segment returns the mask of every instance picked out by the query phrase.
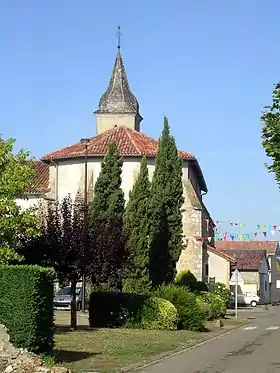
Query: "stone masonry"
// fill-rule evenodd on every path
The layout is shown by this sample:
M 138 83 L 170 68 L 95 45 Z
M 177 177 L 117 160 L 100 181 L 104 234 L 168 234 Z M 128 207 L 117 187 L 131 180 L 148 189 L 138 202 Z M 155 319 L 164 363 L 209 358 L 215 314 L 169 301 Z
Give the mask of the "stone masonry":
M 207 242 L 203 243 L 201 237 L 213 236 L 215 234 L 211 229 L 210 216 L 203 203 L 199 199 L 190 181 L 185 179 L 183 182 L 183 188 L 184 202 L 182 207 L 183 231 L 185 243 L 185 248 L 182 252 L 177 265 L 177 271 L 190 270 L 196 277 L 200 281 L 208 281 L 205 271 L 205 267 L 208 261 L 207 248 Z M 206 219 L 209 219 L 209 224 L 206 224 Z
M 15 348 L 10 341 L 10 337 L 7 330 L 5 326 L 0 324 L 0 373 L 18 373 L 22 372 L 27 373 L 71 373 L 71 371 L 65 368 L 55 367 L 51 369 L 44 366 L 39 356 L 29 352 L 27 350 Z

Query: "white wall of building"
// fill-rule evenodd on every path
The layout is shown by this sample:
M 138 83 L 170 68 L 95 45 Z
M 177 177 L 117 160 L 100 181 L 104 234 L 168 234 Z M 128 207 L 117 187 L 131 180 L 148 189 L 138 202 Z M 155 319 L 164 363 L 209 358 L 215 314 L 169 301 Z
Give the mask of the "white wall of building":
M 78 160 L 68 159 L 70 160 L 57 161 L 58 171 L 54 165 L 50 165 L 50 185 L 52 190 L 52 194 L 54 195 L 56 183 L 55 179 L 58 174 L 58 199 L 61 200 L 66 196 L 70 194 L 74 200 L 79 189 L 83 194 L 84 188 L 85 166 L 84 160 Z M 132 188 L 137 178 L 140 169 L 141 157 L 125 157 L 124 160 L 122 170 L 122 188 L 124 192 L 126 201 L 128 200 L 129 192 Z M 87 163 L 88 183 L 89 189 L 92 182 L 92 187 L 93 187 L 99 175 L 101 168 L 101 162 L 103 158 L 96 157 L 94 158 L 89 158 Z M 150 180 L 151 181 L 155 166 L 155 158 L 151 158 L 147 160 Z M 183 168 L 183 179 L 188 180 L 188 166 L 187 161 L 184 161 Z

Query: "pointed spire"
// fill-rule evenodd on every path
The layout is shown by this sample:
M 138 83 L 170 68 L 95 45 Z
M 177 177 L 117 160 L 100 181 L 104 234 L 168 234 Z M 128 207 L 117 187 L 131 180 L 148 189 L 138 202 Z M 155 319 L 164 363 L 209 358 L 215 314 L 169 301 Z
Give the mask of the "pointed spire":
M 98 108 L 97 113 L 114 113 L 118 114 L 127 113 L 139 113 L 139 106 L 138 102 L 136 98 L 129 88 L 129 84 L 128 80 L 124 66 L 120 50 L 120 26 L 118 26 L 118 37 L 117 54 L 111 77 L 108 88 L 101 98 L 99 104 Z

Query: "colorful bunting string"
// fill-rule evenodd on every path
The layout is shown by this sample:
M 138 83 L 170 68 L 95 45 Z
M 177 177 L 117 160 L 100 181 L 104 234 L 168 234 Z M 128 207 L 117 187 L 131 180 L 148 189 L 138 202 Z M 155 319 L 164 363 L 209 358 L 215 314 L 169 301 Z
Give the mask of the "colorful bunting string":
M 280 225 L 278 224 L 257 224 L 256 227 L 256 231 L 263 231 L 268 232 L 279 231 L 280 233 Z M 227 224 L 233 227 L 237 227 L 240 228 L 244 227 L 249 224 L 239 222 L 229 221 L 220 220 L 217 220 L 213 221 L 216 227 L 216 230 L 219 230 L 220 225 L 223 224 Z

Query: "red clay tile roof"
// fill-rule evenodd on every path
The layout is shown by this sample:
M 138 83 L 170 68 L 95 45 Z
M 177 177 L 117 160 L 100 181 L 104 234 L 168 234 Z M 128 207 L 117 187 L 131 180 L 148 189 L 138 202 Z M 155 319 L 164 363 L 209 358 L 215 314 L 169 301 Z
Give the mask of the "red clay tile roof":
M 232 263 L 236 263 L 236 261 L 233 257 L 222 252 L 213 247 L 208 245 L 207 248 L 207 250 L 225 259 L 226 260 L 231 262 Z
M 115 127 L 104 132 L 94 137 L 90 137 L 90 142 L 88 146 L 88 156 L 103 156 L 107 153 L 108 147 L 111 142 L 115 141 L 118 147 L 119 153 L 123 156 L 139 156 L 156 157 L 158 141 L 139 132 L 125 127 Z M 42 160 L 59 159 L 78 157 L 85 157 L 85 146 L 79 142 L 75 144 L 48 154 L 42 157 Z M 184 159 L 193 160 L 197 159 L 191 154 L 183 151 L 179 151 L 180 156 Z
M 258 249 L 262 250 L 266 250 L 269 254 L 274 254 L 278 248 L 279 246 L 278 241 L 215 241 L 215 247 L 220 250 L 221 249 L 235 249 L 254 250 Z
M 236 263 L 237 264 L 233 266 L 234 269 L 243 270 L 255 270 L 255 271 L 259 270 L 260 266 L 262 262 L 266 257 L 267 253 L 266 250 L 256 249 L 247 250 L 245 249 L 219 249 L 219 251 L 220 251 L 229 256 L 230 256 L 235 259 Z
M 96 136 L 90 138 L 90 142 L 88 145 L 88 156 L 93 157 L 104 156 L 107 152 L 109 144 L 114 141 L 117 144 L 119 153 L 123 156 L 135 156 L 140 157 L 144 156 L 151 157 L 155 157 L 157 152 L 158 141 L 139 132 L 122 126 L 118 126 L 108 130 Z M 41 159 L 45 162 L 52 160 L 73 158 L 85 156 L 85 146 L 79 142 L 64 148 L 45 155 Z M 187 152 L 179 150 L 178 152 L 181 157 L 186 160 L 189 160 L 197 173 L 200 184 L 203 191 L 207 192 L 207 186 L 199 164 L 195 156 Z
M 45 193 L 50 190 L 49 189 L 49 165 L 43 162 L 39 161 L 35 161 L 35 174 L 34 179 L 32 182 L 32 186 L 25 191 L 29 194 Z

